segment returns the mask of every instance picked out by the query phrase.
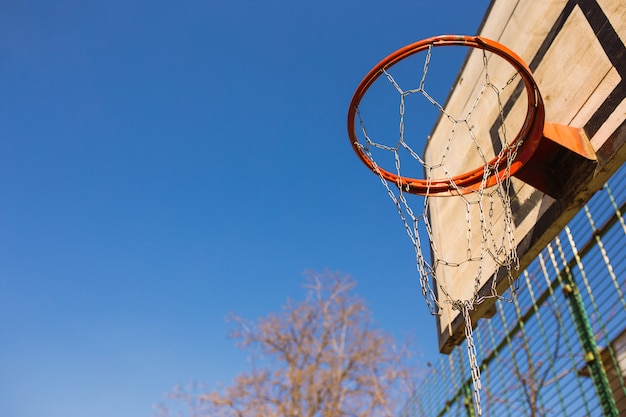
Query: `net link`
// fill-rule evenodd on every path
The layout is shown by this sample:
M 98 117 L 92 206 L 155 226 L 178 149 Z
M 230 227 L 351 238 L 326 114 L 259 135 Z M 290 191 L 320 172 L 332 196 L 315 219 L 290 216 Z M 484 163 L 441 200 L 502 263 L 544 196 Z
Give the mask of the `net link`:
M 496 289 L 498 276 L 485 276 L 485 271 L 503 271 L 509 287 L 515 290 L 514 276 L 519 267 L 514 236 L 511 203 L 512 190 L 509 172 L 521 142 L 509 139 L 502 104 L 519 76 L 516 72 L 499 82 L 493 81 L 489 68 L 492 56 L 483 50 L 472 50 L 472 53 L 481 53 L 483 66 L 480 85 L 474 90 L 475 94 L 461 114 L 454 114 L 435 99 L 429 91 L 427 80 L 432 56 L 432 46 L 427 50 L 421 74 L 412 81 L 418 86 L 408 88 L 387 71 L 383 70 L 384 77 L 397 94 L 399 114 L 397 140 L 377 136 L 379 132 L 370 134 L 359 108 L 356 115 L 364 141 L 359 145 L 372 164 L 395 207 L 414 248 L 421 290 L 430 312 L 436 316 L 451 310 L 463 316 L 473 387 L 473 397 L 478 414 L 482 415 L 480 397 L 480 369 L 473 337 L 471 312 L 487 298 L 501 298 Z M 444 120 L 449 127 L 436 158 L 425 158 L 414 150 L 407 132 L 407 99 L 416 95 L 423 97 L 438 113 L 439 120 Z M 403 173 L 407 166 L 420 165 L 426 181 L 446 179 L 450 184 L 450 196 L 428 196 L 416 197 L 400 184 L 389 183 L 383 176 L 378 161 L 381 154 L 384 161 L 391 161 L 396 175 L 400 178 L 409 176 Z M 455 199 L 453 212 L 448 213 L 449 218 L 465 219 L 460 225 L 467 229 L 464 243 L 454 242 L 455 251 L 440 246 L 451 242 L 441 235 L 441 226 L 436 231 L 427 213 L 438 207 L 442 198 L 450 206 L 450 199 Z M 474 157 L 479 166 L 484 166 L 479 186 L 469 190 L 456 183 L 455 178 L 459 173 L 457 152 L 466 152 Z M 484 139 L 484 133 L 474 126 L 486 121 L 476 120 L 479 108 L 488 97 L 495 105 L 494 124 L 497 128 L 497 141 L 491 138 Z M 455 294 L 455 276 L 473 282 L 472 296 Z M 487 180 L 494 175 L 498 178 L 496 185 L 487 186 Z M 480 290 L 490 281 L 487 292 Z

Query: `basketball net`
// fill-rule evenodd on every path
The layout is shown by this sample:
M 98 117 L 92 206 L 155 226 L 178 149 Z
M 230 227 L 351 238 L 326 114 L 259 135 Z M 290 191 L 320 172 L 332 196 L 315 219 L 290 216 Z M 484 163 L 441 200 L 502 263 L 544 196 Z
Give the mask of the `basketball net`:
M 509 287 L 514 289 L 514 276 L 519 267 L 513 230 L 510 169 L 522 141 L 508 139 L 503 108 L 504 97 L 515 88 L 518 72 L 496 84 L 489 73 L 490 54 L 483 50 L 473 50 L 474 53 L 482 53 L 483 69 L 481 76 L 483 86 L 474 90 L 475 95 L 461 114 L 453 114 L 429 94 L 427 78 L 432 51 L 432 45 L 426 51 L 422 75 L 411 85 L 402 85 L 384 68 L 380 80 L 386 80 L 397 95 L 399 112 L 398 131 L 393 141 L 369 133 L 361 109 L 357 107 L 356 116 L 360 139 L 356 145 L 369 160 L 372 169 L 379 177 L 396 209 L 414 249 L 421 290 L 431 314 L 451 316 L 454 310 L 464 318 L 467 350 L 471 371 L 474 399 L 478 413 L 482 414 L 480 399 L 480 370 L 473 338 L 471 312 L 487 298 L 502 298 L 496 290 L 496 284 L 502 280 L 494 274 L 488 276 L 484 271 L 500 271 L 508 281 Z M 446 140 L 441 150 L 428 160 L 412 147 L 405 134 L 405 105 L 408 97 L 420 95 L 439 111 L 440 119 L 445 118 L 448 127 Z M 500 150 L 484 149 L 474 126 L 474 112 L 486 97 L 496 102 L 500 114 L 496 115 Z M 460 142 L 467 143 L 472 154 L 477 156 L 479 165 L 484 165 L 481 180 L 470 189 L 455 182 L 456 167 L 451 162 Z M 426 192 L 417 196 L 411 193 L 408 185 L 390 182 L 376 161 L 393 161 L 393 174 L 405 179 L 404 168 L 418 163 L 425 174 Z M 461 220 L 467 230 L 464 242 L 450 242 L 440 235 L 447 233 L 440 223 L 435 229 L 427 213 L 438 208 L 445 199 L 446 217 L 452 219 Z M 452 185 L 446 196 L 428 194 L 429 181 L 443 177 Z M 454 292 L 459 278 L 473 281 L 473 294 L 469 297 L 460 297 Z M 454 243 L 454 251 L 439 247 L 445 243 Z M 439 210 L 439 221 L 446 221 Z

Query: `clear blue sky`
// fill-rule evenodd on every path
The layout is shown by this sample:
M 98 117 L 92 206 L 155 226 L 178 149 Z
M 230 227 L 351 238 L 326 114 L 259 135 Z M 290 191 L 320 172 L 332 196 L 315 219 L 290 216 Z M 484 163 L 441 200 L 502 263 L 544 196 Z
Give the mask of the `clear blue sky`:
M 246 357 L 227 336 L 229 325 L 224 319 L 231 311 L 251 319 L 280 309 L 287 297 L 301 297 L 304 271 L 328 269 L 352 274 L 379 324 L 398 338 L 413 333 L 425 358 L 436 355 L 435 325 L 420 294 L 411 245 L 378 179 L 360 164 L 347 141 L 345 122 L 348 103 L 359 80 L 377 61 L 397 48 L 427 36 L 446 33 L 475 34 L 489 1 L 208 0 L 181 1 L 91 0 L 27 1 L 5 0 L 0 5 L 0 389 L 0 417 L 146 417 L 172 386 L 192 380 L 227 383 L 247 366 Z

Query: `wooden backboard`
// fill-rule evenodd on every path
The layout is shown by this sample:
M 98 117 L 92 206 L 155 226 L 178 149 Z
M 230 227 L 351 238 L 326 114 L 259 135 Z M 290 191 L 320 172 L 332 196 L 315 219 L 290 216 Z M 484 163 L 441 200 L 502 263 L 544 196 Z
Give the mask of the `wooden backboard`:
M 584 204 L 626 160 L 626 46 L 626 3 L 613 0 L 562 0 L 526 1 L 493 0 L 477 35 L 495 40 L 517 53 L 530 67 L 545 103 L 546 121 L 576 128 L 589 139 L 597 155 L 597 167 L 581 185 L 568 194 L 556 200 L 519 180 L 513 179 L 512 204 L 514 235 L 521 272 L 562 229 Z M 458 198 L 429 199 L 428 211 L 435 245 L 453 259 L 456 253 L 465 253 L 472 244 L 466 237 L 467 218 L 459 213 Z M 496 147 L 497 119 L 503 115 L 514 128 L 523 119 L 526 109 L 523 94 L 519 93 L 520 88 L 510 88 L 502 97 L 501 108 L 485 106 L 477 108 L 472 116 L 476 135 L 485 147 Z M 469 106 L 480 84 L 484 82 L 481 73 L 483 58 L 479 50 L 472 50 L 466 58 L 445 106 L 462 112 Z M 464 340 L 464 322 L 458 311 L 444 308 L 441 315 L 436 317 L 440 352 L 446 353 Z M 454 299 L 471 298 L 475 282 L 463 267 L 441 273 Z M 442 117 L 431 133 L 424 154 L 426 161 L 436 159 L 449 133 L 450 127 Z M 467 168 L 474 168 L 480 164 L 460 148 L 454 155 L 459 159 L 450 162 L 461 172 Z M 474 322 L 488 315 L 493 306 L 494 300 L 487 300 L 471 315 Z M 492 270 L 483 272 L 482 290 L 488 291 L 488 278 L 498 271 L 498 266 L 494 263 L 482 266 Z M 510 69 L 494 66 L 490 75 L 506 82 Z M 497 291 L 503 292 L 507 285 L 501 273 Z

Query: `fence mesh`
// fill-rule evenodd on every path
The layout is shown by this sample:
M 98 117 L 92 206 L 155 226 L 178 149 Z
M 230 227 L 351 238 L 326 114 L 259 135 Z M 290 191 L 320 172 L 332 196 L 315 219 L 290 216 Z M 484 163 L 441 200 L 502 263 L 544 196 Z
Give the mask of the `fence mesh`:
M 519 277 L 519 289 L 511 302 L 497 301 L 495 315 L 490 319 L 480 320 L 473 336 L 479 354 L 483 389 L 482 402 L 482 416 L 626 416 L 626 223 L 624 219 L 626 208 L 626 169 L 622 166 L 603 187 Z M 471 396 L 471 374 L 465 352 L 466 346 L 460 345 L 448 356 L 443 356 L 432 367 L 414 395 L 400 413 L 400 417 L 435 416 L 476 416 Z

